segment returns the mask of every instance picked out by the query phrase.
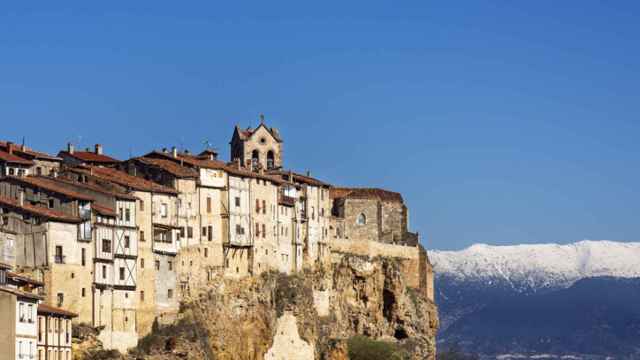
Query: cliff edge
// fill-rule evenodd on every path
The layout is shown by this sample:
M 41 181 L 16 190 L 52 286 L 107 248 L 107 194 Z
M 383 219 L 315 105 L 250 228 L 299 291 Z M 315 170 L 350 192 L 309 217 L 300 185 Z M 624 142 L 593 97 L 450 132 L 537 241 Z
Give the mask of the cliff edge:
M 258 277 L 239 280 L 221 279 L 212 283 L 193 298 L 185 300 L 175 321 L 166 325 L 157 325 L 150 335 L 140 341 L 139 346 L 128 354 L 128 358 L 163 359 L 238 359 L 248 360 L 302 359 L 349 359 L 350 341 L 359 336 L 384 341 L 398 350 L 399 358 L 424 359 L 435 359 L 435 335 L 439 323 L 435 304 L 422 291 L 409 288 L 396 258 L 349 255 L 337 262 L 315 269 L 292 275 L 269 272 Z

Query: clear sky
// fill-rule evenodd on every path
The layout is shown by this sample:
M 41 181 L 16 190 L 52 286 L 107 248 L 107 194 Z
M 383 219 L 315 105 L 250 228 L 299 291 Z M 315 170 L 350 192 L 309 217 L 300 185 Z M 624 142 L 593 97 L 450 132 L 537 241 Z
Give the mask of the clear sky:
M 394 1 L 286 2 L 148 1 L 107 2 L 27 1 L 3 5 L 0 14 L 0 138 L 18 141 L 25 137 L 28 146 L 55 153 L 71 140 L 83 147 L 102 142 L 106 152 L 120 158 L 174 145 L 199 150 L 207 139 L 228 159 L 228 142 L 235 124 L 255 126 L 263 112 L 269 125 L 278 127 L 285 140 L 285 165 L 337 184 L 382 187 L 402 192 L 411 210 L 411 227 L 419 232 L 428 248 L 459 249 L 477 242 L 500 244 L 573 241 L 585 239 L 638 240 L 640 228 L 640 169 L 638 165 L 640 125 L 640 3 L 636 1 Z

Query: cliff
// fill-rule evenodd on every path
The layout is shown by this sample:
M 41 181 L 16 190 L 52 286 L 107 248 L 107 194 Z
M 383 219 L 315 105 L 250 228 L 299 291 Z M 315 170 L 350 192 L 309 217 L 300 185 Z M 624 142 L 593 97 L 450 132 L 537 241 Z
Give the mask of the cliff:
M 380 257 L 373 258 L 352 255 L 343 257 L 340 261 L 315 270 L 288 276 L 277 273 L 268 273 L 256 278 L 233 280 L 221 278 L 192 298 L 184 302 L 175 321 L 169 325 L 156 326 L 152 334 L 141 340 L 138 347 L 128 355 L 133 358 L 164 359 L 241 359 L 245 360 L 306 359 L 349 359 L 350 340 L 359 335 L 387 342 L 401 353 L 413 359 L 435 359 L 435 335 L 438 325 L 436 305 L 422 291 L 409 288 L 396 259 Z

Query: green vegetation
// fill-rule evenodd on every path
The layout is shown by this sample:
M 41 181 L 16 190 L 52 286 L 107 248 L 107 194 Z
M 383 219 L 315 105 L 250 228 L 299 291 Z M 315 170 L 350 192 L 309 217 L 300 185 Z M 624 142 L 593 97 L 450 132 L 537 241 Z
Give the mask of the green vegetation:
M 362 336 L 356 336 L 348 339 L 348 352 L 350 360 L 405 360 L 410 358 L 410 354 L 408 353 L 395 343 L 375 340 Z

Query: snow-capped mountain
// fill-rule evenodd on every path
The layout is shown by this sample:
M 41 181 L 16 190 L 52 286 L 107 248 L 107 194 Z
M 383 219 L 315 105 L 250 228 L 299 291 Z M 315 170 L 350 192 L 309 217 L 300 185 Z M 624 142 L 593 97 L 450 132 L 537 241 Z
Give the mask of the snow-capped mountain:
M 439 346 L 460 345 L 467 351 L 480 353 L 496 359 L 499 354 L 511 353 L 573 355 L 586 359 L 599 358 L 580 354 L 613 355 L 632 354 L 630 358 L 640 358 L 640 347 L 637 343 L 640 333 L 640 243 L 627 243 L 608 241 L 581 241 L 566 245 L 548 244 L 503 246 L 475 245 L 460 251 L 429 251 L 429 258 L 433 265 L 436 276 L 436 297 L 441 323 L 438 338 Z
M 430 250 L 429 255 L 437 277 L 446 277 L 448 281 L 479 282 L 489 285 L 498 283 L 518 291 L 536 291 L 542 289 L 565 288 L 584 278 L 606 276 L 627 278 L 640 277 L 640 243 L 627 243 L 608 241 L 592 241 L 586 240 L 566 245 L 546 244 L 503 246 L 494 246 L 478 244 L 460 251 L 444 251 Z

